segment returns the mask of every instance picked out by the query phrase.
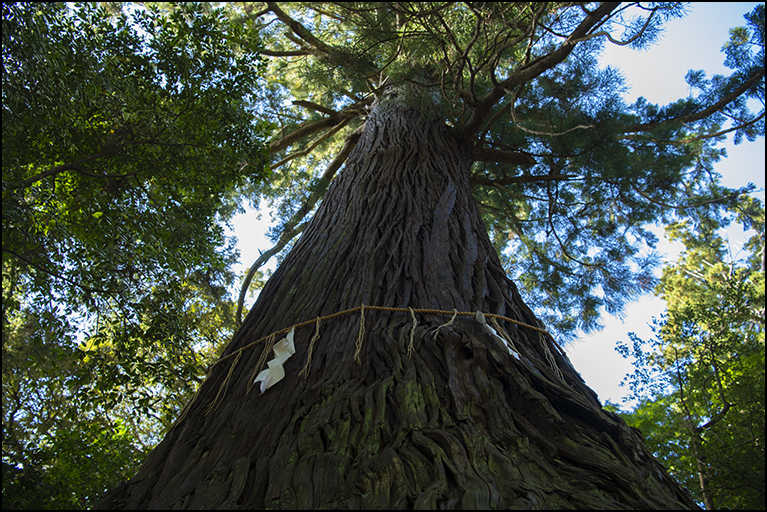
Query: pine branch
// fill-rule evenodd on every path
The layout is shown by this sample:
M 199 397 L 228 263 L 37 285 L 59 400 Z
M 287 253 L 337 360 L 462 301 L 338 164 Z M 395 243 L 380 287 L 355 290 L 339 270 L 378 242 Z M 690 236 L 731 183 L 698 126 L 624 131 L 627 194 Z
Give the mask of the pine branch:
M 323 130 L 335 126 L 341 121 L 339 114 L 333 116 L 315 121 L 304 123 L 298 128 L 289 134 L 277 140 L 270 143 L 269 148 L 269 153 L 275 153 L 306 137 Z
M 301 106 L 307 108 L 329 115 L 333 116 L 339 113 L 331 109 L 315 103 L 309 101 L 301 100 L 297 100 L 292 102 L 293 105 Z
M 343 118 L 340 123 L 335 126 L 304 149 L 292 153 L 276 163 L 271 165 L 269 169 L 275 169 L 283 165 L 296 158 L 305 156 L 315 149 L 320 144 L 332 136 L 346 126 L 350 120 L 350 118 Z
M 571 181 L 578 178 L 578 176 L 572 175 L 535 175 L 519 176 L 494 179 L 475 177 L 469 179 L 470 185 L 479 185 L 492 186 L 499 185 L 503 186 L 512 184 L 527 183 L 549 182 L 556 181 Z
M 506 90 L 512 90 L 520 85 L 533 79 L 560 63 L 572 52 L 579 41 L 593 28 L 603 24 L 603 18 L 619 6 L 620 2 L 602 3 L 588 14 L 578 26 L 572 32 L 565 42 L 555 50 L 529 63 L 513 73 L 505 80 L 500 82 L 483 98 L 478 102 L 470 120 L 460 129 L 465 138 L 471 138 L 477 132 L 494 105 L 506 94 Z
M 339 112 L 336 112 L 329 117 L 314 121 L 304 123 L 291 133 L 269 144 L 269 154 L 278 152 L 303 138 L 314 134 L 327 128 L 331 128 L 344 121 L 344 119 L 349 119 L 362 116 L 365 107 L 374 101 L 374 95 L 370 95 L 356 103 L 345 108 Z
M 742 124 L 723 130 L 713 133 L 696 136 L 690 138 L 674 141 L 667 141 L 652 139 L 653 143 L 661 144 L 682 145 L 697 141 L 718 137 L 739 130 L 746 128 L 755 124 L 759 121 L 765 118 L 765 114 L 763 111 L 757 118 Z M 637 139 L 642 136 L 632 134 L 619 137 L 621 139 Z
M 267 2 L 268 9 L 279 19 L 292 30 L 294 34 L 313 47 L 319 52 L 328 56 L 334 53 L 334 50 L 330 46 L 316 38 L 312 33 L 301 24 L 290 17 L 274 2 Z
M 481 147 L 475 147 L 472 151 L 472 160 L 499 163 L 506 163 L 516 165 L 534 165 L 538 162 L 528 154 L 511 151 L 507 151 L 493 150 Z
M 678 123 L 692 123 L 706 118 L 712 115 L 734 101 L 749 89 L 758 83 L 765 77 L 765 68 L 761 67 L 748 79 L 730 93 L 726 95 L 715 104 L 705 109 L 693 114 L 684 115 L 658 122 L 636 124 L 621 133 L 634 133 L 644 131 L 648 131 L 671 124 Z

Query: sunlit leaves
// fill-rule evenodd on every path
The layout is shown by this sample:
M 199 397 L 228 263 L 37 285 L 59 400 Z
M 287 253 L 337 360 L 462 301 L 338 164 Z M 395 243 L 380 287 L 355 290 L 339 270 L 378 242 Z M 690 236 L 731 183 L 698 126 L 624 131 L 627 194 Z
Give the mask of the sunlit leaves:
M 764 252 L 764 208 L 758 201 L 746 197 L 730 205 L 730 216 L 699 214 L 668 227 L 669 236 L 683 242 L 686 248 L 679 261 L 665 268 L 658 290 L 667 303 L 667 314 L 655 324 L 656 339 L 646 342 L 632 335 L 633 346 L 618 345 L 624 357 L 634 357 L 635 373 L 627 378 L 632 394 L 641 400 L 634 411 L 626 415 L 628 423 L 643 430 L 650 446 L 677 478 L 702 500 L 699 471 L 707 478 L 707 491 L 715 506 L 733 508 L 758 507 L 764 496 L 764 448 L 758 440 L 764 438 L 764 296 L 764 270 L 759 256 Z M 748 245 L 752 252 L 734 260 L 722 235 L 722 229 L 735 216 L 747 228 L 758 228 Z
M 62 441 L 62 432 L 85 432 L 90 425 L 122 423 L 129 433 L 119 438 L 104 436 L 101 453 L 126 452 L 128 444 L 150 448 L 187 400 L 234 327 L 232 306 L 225 292 L 234 279 L 230 266 L 236 255 L 221 226 L 240 206 L 241 195 L 257 186 L 267 175 L 262 135 L 269 123 L 257 119 L 253 108 L 264 64 L 254 49 L 260 40 L 252 27 L 232 22 L 220 11 L 201 4 L 166 5 L 162 8 L 133 6 L 109 14 L 98 4 L 3 4 L 3 359 L 4 469 L 41 478 L 57 489 L 81 478 L 73 468 L 55 463 L 76 456 L 74 444 Z M 74 502 L 47 489 L 53 507 L 86 506 L 115 481 L 97 480 L 93 494 L 83 486 Z M 111 480 L 124 474 L 101 468 Z M 44 447 L 59 444 L 55 453 Z

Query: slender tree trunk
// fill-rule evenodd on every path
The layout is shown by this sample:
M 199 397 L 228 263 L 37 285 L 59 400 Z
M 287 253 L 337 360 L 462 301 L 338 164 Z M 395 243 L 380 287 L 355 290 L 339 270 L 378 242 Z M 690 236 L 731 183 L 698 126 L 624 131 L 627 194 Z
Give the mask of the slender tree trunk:
M 115 508 L 612 508 L 695 508 L 694 504 L 645 448 L 639 436 L 616 416 L 604 410 L 548 334 L 505 321 L 499 327 L 510 336 L 518 358 L 470 316 L 460 316 L 434 334 L 434 330 L 451 319 L 443 315 L 365 309 L 363 336 L 360 311 L 322 320 L 315 342 L 316 324 L 295 329 L 295 354 L 284 363 L 285 378 L 261 394 L 258 384 L 247 392 L 265 343 L 247 349 L 215 367 L 183 415 L 132 480 L 110 492 L 100 506 Z M 532 327 L 539 324 L 503 270 L 479 214 L 468 183 L 470 147 L 465 147 L 444 123 L 394 100 L 377 105 L 342 175 L 335 180 L 310 225 L 266 285 L 225 356 L 273 332 L 362 305 L 500 314 Z M 300 376 L 312 344 L 311 363 L 307 377 Z
M 696 462 L 699 478 L 699 483 L 704 504 L 705 510 L 715 510 L 713 498 L 708 485 L 708 473 L 707 469 L 708 465 L 706 453 L 703 444 L 703 439 L 700 431 L 695 425 L 691 417 L 688 412 L 687 418 L 689 425 L 691 446 Z

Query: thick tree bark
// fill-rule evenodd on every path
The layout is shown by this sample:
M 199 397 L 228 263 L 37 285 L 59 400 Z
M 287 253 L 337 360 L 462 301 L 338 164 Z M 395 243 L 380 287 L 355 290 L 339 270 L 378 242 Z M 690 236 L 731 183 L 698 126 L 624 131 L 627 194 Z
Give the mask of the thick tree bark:
M 696 506 L 645 448 L 639 435 L 602 407 L 550 337 L 530 328 L 507 322 L 500 327 L 511 336 L 519 358 L 497 343 L 472 317 L 458 317 L 434 336 L 432 332 L 450 317 L 417 313 L 412 355 L 408 356 L 413 317 L 407 313 L 366 309 L 358 362 L 354 360 L 361 320 L 359 312 L 321 321 L 307 378 L 298 375 L 306 363 L 315 326 L 300 327 L 295 333 L 296 354 L 284 363 L 286 378 L 261 394 L 258 385 L 247 391 L 265 344 L 249 348 L 215 367 L 186 411 L 131 481 L 110 492 L 100 506 L 114 508 L 690 508 Z M 266 286 L 225 354 L 230 354 L 275 331 L 361 305 L 496 313 L 536 327 L 538 322 L 502 269 L 470 192 L 468 180 L 471 152 L 442 121 L 421 115 L 420 110 L 392 101 L 376 106 L 342 174 L 332 184 L 317 214 Z

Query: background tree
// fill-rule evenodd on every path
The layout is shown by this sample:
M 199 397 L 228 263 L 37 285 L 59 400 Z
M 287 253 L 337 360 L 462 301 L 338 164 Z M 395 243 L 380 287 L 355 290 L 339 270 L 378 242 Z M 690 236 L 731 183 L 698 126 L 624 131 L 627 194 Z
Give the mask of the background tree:
M 675 476 L 708 508 L 764 508 L 764 414 L 765 410 L 764 365 L 765 290 L 764 277 L 764 210 L 759 201 L 744 197 L 731 210 L 745 228 L 756 231 L 744 249 L 745 255 L 736 260 L 721 233 L 732 218 L 706 212 L 696 218 L 670 225 L 667 229 L 670 238 L 682 241 L 686 247 L 678 262 L 665 268 L 657 291 L 667 303 L 667 315 L 656 323 L 657 340 L 646 342 L 633 335 L 633 346 L 621 345 L 624 356 L 635 356 L 636 371 L 629 381 L 632 392 L 641 402 L 633 411 L 622 414 L 628 423 L 644 431 L 651 448 Z
M 221 227 L 239 208 L 243 193 L 267 176 L 261 135 L 267 124 L 256 119 L 252 104 L 263 62 L 254 49 L 258 43 L 256 32 L 201 4 L 185 4 L 168 11 L 132 8 L 129 13 L 109 13 L 96 4 L 6 3 L 2 6 L 3 68 L 2 162 L 3 364 L 3 508 L 85 508 L 108 487 L 133 472 L 191 394 L 221 345 L 233 332 L 234 307 L 225 290 L 235 279 L 229 267 L 237 256 Z
M 264 110 L 280 127 L 269 145 L 275 177 L 261 189 L 267 196 L 281 189 L 283 218 L 274 252 L 286 247 L 298 232 L 302 234 L 262 292 L 234 339 L 177 421 L 134 478 L 110 491 L 100 507 L 290 508 L 695 507 L 620 418 L 602 409 L 507 277 L 497 252 L 513 232 L 513 249 L 520 253 L 558 332 L 594 327 L 598 305 L 617 312 L 626 298 L 652 288 L 652 259 L 643 255 L 641 242 L 654 243 L 644 224 L 689 207 L 729 204 L 745 192 L 722 189 L 709 167 L 719 156 L 715 141 L 729 131 L 751 138 L 763 133 L 764 113 L 751 114 L 745 100 L 763 98 L 763 9 L 756 9 L 729 49 L 731 77 L 689 75 L 700 95 L 662 108 L 640 101 L 630 107 L 619 101 L 617 74 L 595 69 L 594 55 L 605 40 L 639 46 L 651 43 L 664 18 L 682 14 L 680 6 L 504 4 L 279 4 L 228 6 L 243 23 L 258 26 L 264 43 L 260 53 L 274 58 Z M 494 328 L 438 316 L 450 310 L 501 321 Z

